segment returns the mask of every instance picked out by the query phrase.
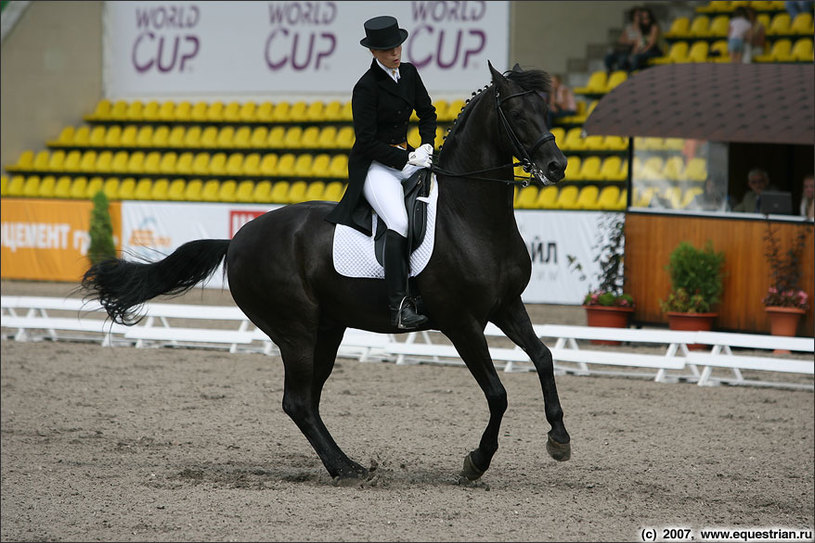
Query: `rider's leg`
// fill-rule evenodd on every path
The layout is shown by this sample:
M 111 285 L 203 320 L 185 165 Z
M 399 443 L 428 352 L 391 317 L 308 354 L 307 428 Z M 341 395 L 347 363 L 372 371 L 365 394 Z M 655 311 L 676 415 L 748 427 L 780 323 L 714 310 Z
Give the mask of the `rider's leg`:
M 402 172 L 373 161 L 369 169 L 363 191 L 364 195 L 371 206 L 385 222 L 388 228 L 386 235 L 384 261 L 385 279 L 391 316 L 392 325 L 402 329 L 410 329 L 418 327 L 427 322 L 429 318 L 416 313 L 412 303 L 406 303 L 406 298 L 409 266 L 407 240 L 408 218 L 404 203 L 404 194 L 401 183 Z

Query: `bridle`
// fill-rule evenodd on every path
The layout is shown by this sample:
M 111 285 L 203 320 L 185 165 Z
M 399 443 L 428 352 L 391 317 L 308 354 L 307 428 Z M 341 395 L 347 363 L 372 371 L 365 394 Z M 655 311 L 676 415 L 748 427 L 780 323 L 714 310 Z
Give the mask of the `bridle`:
M 490 172 L 509 167 L 521 166 L 526 173 L 531 173 L 537 169 L 530 156 L 543 144 L 555 140 L 555 136 L 548 129 L 528 150 L 521 142 L 501 106 L 510 99 L 538 92 L 533 90 L 522 91 L 502 98 L 496 87 L 495 92 L 495 109 L 501 125 L 506 133 L 513 148 L 513 155 L 519 158 L 521 162 L 514 162 L 484 169 L 465 172 L 451 172 L 433 165 L 432 171 L 445 175 L 457 177 L 470 177 L 477 180 L 494 181 L 518 185 L 525 187 L 529 185 L 531 177 L 524 177 L 513 175 L 513 181 L 498 178 L 472 177 L 472 175 Z

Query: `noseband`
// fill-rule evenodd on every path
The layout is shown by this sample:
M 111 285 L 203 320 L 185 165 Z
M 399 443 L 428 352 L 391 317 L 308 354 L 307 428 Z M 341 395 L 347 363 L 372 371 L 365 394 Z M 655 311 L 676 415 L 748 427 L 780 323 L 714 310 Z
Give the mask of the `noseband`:
M 454 177 L 465 177 L 498 170 L 503 168 L 521 166 L 526 173 L 531 173 L 536 168 L 530 156 L 540 147 L 547 142 L 555 140 L 555 136 L 548 130 L 528 149 L 522 144 L 501 106 L 505 102 L 513 98 L 538 92 L 533 90 L 524 91 L 501 98 L 496 87 L 495 92 L 495 103 L 496 113 L 508 137 L 513 148 L 513 155 L 519 158 L 521 162 L 514 162 L 481 170 L 457 173 L 442 169 L 434 165 L 431 171 Z M 525 187 L 529 185 L 530 177 L 521 177 L 515 176 L 511 182 L 505 179 L 478 177 L 472 177 L 472 179 L 481 180 L 503 182 L 510 184 L 516 184 Z

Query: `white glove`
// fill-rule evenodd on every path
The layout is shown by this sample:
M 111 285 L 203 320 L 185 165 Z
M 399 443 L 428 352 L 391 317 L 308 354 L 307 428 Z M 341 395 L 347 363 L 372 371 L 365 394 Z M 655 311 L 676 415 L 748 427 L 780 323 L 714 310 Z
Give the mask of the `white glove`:
M 434 152 L 432 145 L 428 143 L 426 143 L 422 145 L 417 149 L 423 149 L 428 156 L 432 157 L 433 155 L 433 150 Z
M 408 164 L 420 167 L 421 168 L 430 168 L 432 165 L 432 148 L 429 144 L 425 144 L 409 154 L 408 160 Z M 430 152 L 428 154 L 428 148 L 430 148 Z

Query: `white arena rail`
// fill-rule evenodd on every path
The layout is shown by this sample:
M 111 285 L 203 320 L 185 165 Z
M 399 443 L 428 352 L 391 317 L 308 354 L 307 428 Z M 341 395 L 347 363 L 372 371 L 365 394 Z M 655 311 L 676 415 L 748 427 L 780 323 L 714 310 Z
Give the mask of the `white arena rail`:
M 557 373 L 584 375 L 611 374 L 653 378 L 657 382 L 691 381 L 706 386 L 722 384 L 792 387 L 813 390 L 815 367 L 812 357 L 804 359 L 781 355 L 782 351 L 815 354 L 815 338 L 715 332 L 689 332 L 658 329 L 611 328 L 558 325 L 535 325 L 536 334 L 551 347 Z M 138 347 L 201 347 L 226 349 L 230 352 L 260 352 L 277 355 L 277 348 L 237 307 L 152 303 L 145 304 L 142 313 L 146 316 L 138 325 L 128 327 L 112 323 L 98 303 L 74 298 L 0 296 L 2 337 L 20 341 L 59 340 L 100 341 L 103 346 L 130 345 Z M 402 342 L 394 335 L 347 329 L 338 356 L 355 358 L 361 361 L 392 361 L 398 364 L 419 363 L 464 364 L 451 344 L 433 342 L 431 332 L 406 333 Z M 497 368 L 507 371 L 534 371 L 529 357 L 518 347 L 491 347 L 490 352 Z M 744 377 L 742 370 L 806 376 L 791 383 L 778 380 L 761 381 Z M 488 340 L 507 342 L 506 336 L 495 326 L 489 323 L 485 330 Z M 585 344 L 593 340 L 623 341 L 623 347 L 603 348 Z M 767 356 L 733 354 L 732 348 L 767 352 Z M 636 346 L 650 346 L 649 352 L 624 350 Z M 687 347 L 699 343 L 706 349 L 694 351 Z

